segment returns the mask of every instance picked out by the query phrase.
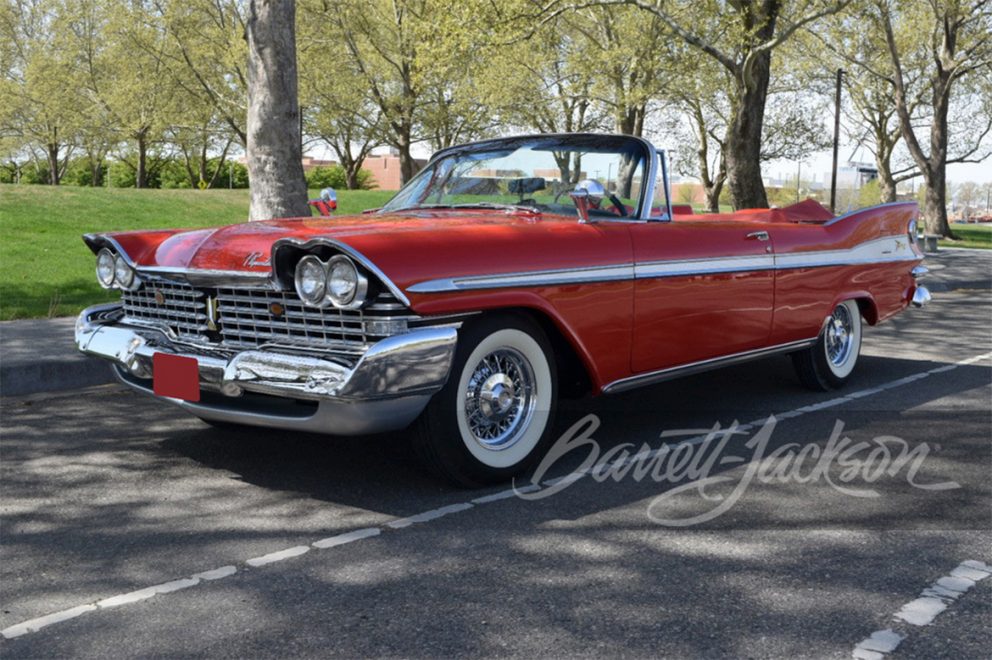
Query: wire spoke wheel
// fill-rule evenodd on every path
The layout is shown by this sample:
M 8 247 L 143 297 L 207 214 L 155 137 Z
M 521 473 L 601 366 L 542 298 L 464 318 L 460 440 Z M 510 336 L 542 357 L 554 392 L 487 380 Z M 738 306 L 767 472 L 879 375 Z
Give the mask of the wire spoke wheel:
M 537 388 L 533 368 L 525 356 L 513 348 L 505 347 L 487 354 L 474 368 L 465 391 L 465 411 L 469 429 L 476 442 L 489 450 L 499 450 L 511 447 L 520 439 L 532 416 L 537 399 Z
M 839 304 L 832 313 L 831 319 L 827 322 L 825 342 L 827 356 L 831 363 L 836 367 L 842 366 L 849 358 L 854 342 L 854 329 L 851 315 L 847 307 Z

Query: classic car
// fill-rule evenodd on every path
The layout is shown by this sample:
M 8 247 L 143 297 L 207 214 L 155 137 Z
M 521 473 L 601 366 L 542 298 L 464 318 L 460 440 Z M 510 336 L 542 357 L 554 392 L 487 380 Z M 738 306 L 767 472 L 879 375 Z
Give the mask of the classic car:
M 75 335 L 80 351 L 109 360 L 121 382 L 169 402 L 212 424 L 247 425 L 339 435 L 409 429 L 413 444 L 427 465 L 448 479 L 471 486 L 505 479 L 531 467 L 550 443 L 558 394 L 608 395 L 707 369 L 778 354 L 791 354 L 801 383 L 819 391 L 843 386 L 853 375 L 865 329 L 931 297 L 917 281 L 926 271 L 916 241 L 916 204 L 887 204 L 835 217 L 813 200 L 787 207 L 695 216 L 690 208 L 672 209 L 664 154 L 644 139 L 617 135 L 569 134 L 500 138 L 440 150 L 383 208 L 348 217 L 301 217 L 202 229 L 90 234 L 83 239 L 96 256 L 97 281 L 122 293 L 120 303 L 93 306 L 80 314 Z

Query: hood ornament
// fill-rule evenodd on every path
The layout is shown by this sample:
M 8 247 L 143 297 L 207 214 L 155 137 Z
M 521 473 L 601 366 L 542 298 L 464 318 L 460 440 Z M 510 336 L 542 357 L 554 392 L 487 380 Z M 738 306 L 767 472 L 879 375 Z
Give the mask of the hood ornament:
M 254 251 L 248 254 L 242 264 L 246 267 L 269 267 L 271 264 L 269 259 L 261 252 Z

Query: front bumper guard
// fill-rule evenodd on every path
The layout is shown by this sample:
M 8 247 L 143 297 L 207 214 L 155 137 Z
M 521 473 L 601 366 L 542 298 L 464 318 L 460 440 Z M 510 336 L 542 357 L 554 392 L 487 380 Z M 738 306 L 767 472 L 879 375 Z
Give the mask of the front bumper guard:
M 429 400 L 447 381 L 457 340 L 456 327 L 423 328 L 387 338 L 372 345 L 353 367 L 318 357 L 281 352 L 278 348 L 242 351 L 232 356 L 217 353 L 215 347 L 176 342 L 161 329 L 121 324 L 121 305 L 115 304 L 88 307 L 77 319 L 75 337 L 80 352 L 112 361 L 121 380 L 132 387 L 149 393 L 154 353 L 164 352 L 197 360 L 201 389 L 222 394 L 208 403 L 166 399 L 204 419 L 345 435 L 370 433 L 403 428 L 419 415 Z M 318 402 L 316 407 L 303 408 L 306 414 L 279 412 L 242 396 L 245 392 L 289 399 Z

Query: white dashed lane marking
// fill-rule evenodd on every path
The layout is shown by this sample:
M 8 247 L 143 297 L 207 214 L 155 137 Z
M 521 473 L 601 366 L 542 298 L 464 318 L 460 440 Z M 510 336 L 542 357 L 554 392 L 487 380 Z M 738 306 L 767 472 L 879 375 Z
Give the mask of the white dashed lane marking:
M 943 611 L 973 587 L 978 582 L 992 575 L 992 567 L 979 561 L 969 560 L 963 562 L 948 575 L 940 578 L 934 583 L 923 590 L 918 598 L 906 604 L 892 616 L 897 621 L 897 625 L 902 624 L 919 627 L 929 625 Z M 885 655 L 894 651 L 902 641 L 907 638 L 911 629 L 901 626 L 899 631 L 889 628 L 877 631 L 857 645 L 852 652 L 852 657 L 861 660 L 881 660 Z
M 434 520 L 482 505 L 508 499 L 517 494 L 540 490 L 536 483 L 479 497 L 467 502 L 456 503 L 403 518 L 393 520 L 380 527 L 360 529 L 316 541 L 307 546 L 296 546 L 246 560 L 245 565 L 251 568 L 258 568 L 305 554 L 312 549 L 328 549 L 379 535 L 382 531 L 400 529 Z M 237 566 L 228 565 L 161 584 L 126 593 L 108 597 L 95 602 L 78 606 L 19 623 L 0 630 L 0 637 L 13 638 L 99 610 L 120 607 L 230 576 L 237 572 Z M 902 386 L 930 376 L 992 358 L 992 353 L 985 353 L 958 362 L 908 376 L 868 389 L 853 392 L 837 398 L 773 415 L 779 419 L 794 418 L 807 413 L 841 405 L 846 402 Z M 868 647 L 883 647 L 893 638 L 881 631 L 860 644 L 855 652 L 876 653 L 876 655 L 854 656 L 860 658 L 881 658 L 881 654 Z M 583 470 L 545 481 L 544 486 L 569 483 L 585 477 L 589 470 Z M 660 449 L 618 459 L 613 464 L 621 465 L 656 454 Z M 742 432 L 765 423 L 765 418 L 737 426 Z M 933 596 L 947 598 L 938 589 L 951 589 L 944 583 L 931 586 Z M 698 444 L 706 439 L 704 435 L 678 443 Z M 971 566 L 972 562 L 965 562 L 959 568 Z M 985 567 L 977 561 L 972 563 Z M 906 613 L 911 617 L 916 614 Z

